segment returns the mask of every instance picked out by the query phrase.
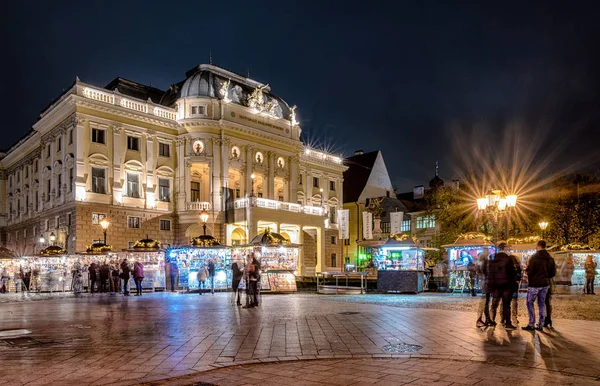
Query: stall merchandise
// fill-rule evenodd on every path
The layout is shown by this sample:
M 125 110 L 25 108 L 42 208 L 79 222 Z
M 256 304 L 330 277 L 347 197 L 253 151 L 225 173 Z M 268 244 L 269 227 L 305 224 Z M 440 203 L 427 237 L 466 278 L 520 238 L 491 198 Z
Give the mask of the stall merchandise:
M 161 249 L 161 245 L 159 241 L 148 238 L 140 240 L 135 242 L 132 248 L 122 250 L 119 254 L 119 262 L 126 258 L 131 269 L 131 273 L 133 276 L 133 268 L 136 261 L 142 263 L 144 268 L 144 278 L 142 282 L 142 289 L 150 291 L 164 291 L 166 288 L 165 265 L 165 251 Z M 135 282 L 132 277 L 128 284 L 131 291 L 135 291 Z
M 240 255 L 244 255 L 252 251 L 259 261 L 261 266 L 261 291 L 266 292 L 297 292 L 296 277 L 300 245 L 292 243 L 283 236 L 267 229 L 252 239 L 249 244 L 240 247 Z
M 495 248 L 488 237 L 483 234 L 474 232 L 470 232 L 459 236 L 453 244 L 445 245 L 441 247 L 446 248 L 448 257 L 448 287 L 453 293 L 457 292 L 461 293 L 471 290 L 470 285 L 470 273 L 468 269 L 469 264 L 473 263 L 477 264 L 479 257 L 483 254 L 488 256 L 495 253 Z M 475 290 L 481 290 L 481 286 L 479 277 L 475 277 Z
M 388 292 L 411 292 L 418 293 L 424 290 L 425 275 L 424 248 L 421 247 L 416 240 L 405 234 L 392 235 L 381 248 L 380 253 L 374 260 L 374 262 L 378 268 L 377 285 L 378 290 Z
M 572 257 L 574 265 L 574 271 L 571 280 L 573 285 L 585 285 L 585 270 L 584 266 L 588 255 L 592 255 L 600 268 L 600 251 L 596 250 L 592 250 L 588 245 L 570 244 L 565 246 L 561 247 L 559 251 L 552 253 L 557 267 L 557 276 L 559 273 L 562 262 L 568 257 Z M 595 283 L 600 283 L 600 269 L 598 267 Z
M 215 265 L 214 290 L 226 290 L 230 288 L 232 275 L 231 266 L 231 248 L 220 244 L 218 240 L 209 235 L 202 235 L 192 239 L 191 246 L 171 249 L 166 253 L 167 263 L 176 261 L 179 272 L 179 286 L 191 290 L 196 290 L 200 288 L 200 284 L 198 278 L 198 274 L 201 267 L 208 267 L 209 260 Z M 210 288 L 210 279 L 206 280 L 204 288 Z

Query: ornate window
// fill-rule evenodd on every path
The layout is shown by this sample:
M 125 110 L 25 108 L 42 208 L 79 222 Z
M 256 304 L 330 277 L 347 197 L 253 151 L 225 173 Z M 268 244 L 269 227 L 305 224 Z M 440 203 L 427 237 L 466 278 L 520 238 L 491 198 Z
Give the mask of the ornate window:
M 169 202 L 171 201 L 170 194 L 170 180 L 166 178 L 159 178 L 159 197 L 160 201 Z
M 129 173 L 128 171 L 127 176 L 127 196 L 135 198 L 139 198 L 140 197 L 139 186 L 139 174 L 135 173 Z
M 335 187 L 335 181 L 331 180 L 329 182 L 329 189 L 330 191 L 334 191 L 336 190 Z
M 127 148 L 128 150 L 139 151 L 140 147 L 139 146 L 140 139 L 139 137 L 131 136 L 127 136 Z
M 92 192 L 100 194 L 106 194 L 106 169 L 100 168 L 92 167 Z
M 191 114 L 192 116 L 199 115 L 206 115 L 206 106 L 204 105 L 198 105 L 194 106 L 191 106 Z
M 192 202 L 196 202 L 200 201 L 200 182 L 194 181 L 192 181 L 191 184 L 191 200 Z
M 56 142 L 56 144 L 57 150 L 55 151 L 60 152 L 62 149 L 62 136 L 58 136 Z

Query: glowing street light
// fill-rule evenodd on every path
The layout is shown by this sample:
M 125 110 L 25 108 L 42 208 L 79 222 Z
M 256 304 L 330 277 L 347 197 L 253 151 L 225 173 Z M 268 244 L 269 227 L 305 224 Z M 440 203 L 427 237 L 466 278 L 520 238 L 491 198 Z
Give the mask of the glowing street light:
M 55 239 L 56 241 L 56 237 L 54 233 L 55 232 L 52 232 L 49 237 L 49 239 L 52 245 L 54 245 Z
M 200 214 L 199 216 L 201 221 L 203 224 L 203 233 L 206 237 L 206 223 L 208 220 L 209 215 L 205 208 Z
M 45 239 L 42 235 L 39 239 L 40 244 L 44 244 L 45 243 Z
M 548 222 L 544 221 L 543 221 L 538 224 L 542 231 L 542 237 L 544 240 L 545 236 L 545 231 L 549 224 Z
M 485 214 L 490 214 L 494 217 L 496 232 L 496 243 L 498 240 L 498 221 L 500 215 L 515 207 L 517 203 L 518 197 L 517 195 L 511 195 L 503 196 L 501 190 L 492 190 L 488 195 L 476 199 L 476 203 L 479 211 Z M 508 217 L 507 222 L 506 236 L 508 237 Z
M 100 222 L 100 226 L 102 227 L 104 236 L 104 245 L 107 245 L 107 230 L 110 224 L 110 223 L 106 217 L 104 217 Z

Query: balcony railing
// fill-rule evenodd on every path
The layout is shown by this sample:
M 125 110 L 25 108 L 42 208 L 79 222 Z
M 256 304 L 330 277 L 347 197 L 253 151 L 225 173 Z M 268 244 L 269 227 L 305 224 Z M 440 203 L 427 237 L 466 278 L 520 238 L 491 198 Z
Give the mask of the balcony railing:
M 203 202 L 198 201 L 194 202 L 187 202 L 187 210 L 193 210 L 198 211 L 207 210 L 211 210 L 211 203 L 209 202 Z
M 297 213 L 302 213 L 320 216 L 324 215 L 324 211 L 322 207 L 304 206 L 299 204 L 254 197 L 255 198 L 244 198 L 238 199 L 229 204 L 229 208 L 239 209 L 248 207 L 251 199 L 253 203 L 252 206 L 267 209 L 287 211 Z

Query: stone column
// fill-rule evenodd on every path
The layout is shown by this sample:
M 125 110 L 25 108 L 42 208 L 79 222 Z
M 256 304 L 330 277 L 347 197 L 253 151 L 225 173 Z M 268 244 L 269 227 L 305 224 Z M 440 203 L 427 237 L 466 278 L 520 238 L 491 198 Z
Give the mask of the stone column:
M 288 185 L 289 189 L 289 194 L 288 201 L 295 203 L 297 202 L 298 176 L 299 170 L 298 172 L 298 167 L 299 157 L 293 156 L 288 158 L 289 172 L 289 181 Z
M 229 180 L 229 165 L 230 151 L 229 151 L 231 143 L 228 139 L 223 139 L 221 146 L 221 170 L 222 176 L 220 185 L 222 210 L 224 211 L 228 209 L 227 208 L 225 188 L 228 188 Z
M 188 188 L 186 186 L 186 168 L 189 169 L 186 164 L 186 153 L 185 148 L 187 140 L 183 138 L 176 141 L 176 150 L 175 155 L 177 159 L 177 166 L 175 182 L 176 192 L 176 204 L 177 210 L 181 212 L 186 210 L 186 193 Z
M 325 253 L 325 230 L 324 226 L 320 226 L 322 227 L 317 228 L 316 237 L 317 235 L 317 260 L 315 270 L 315 272 L 323 272 L 323 268 L 325 267 L 324 260 L 326 258 Z
M 305 276 L 306 272 L 304 262 L 304 252 L 303 248 L 299 248 L 298 255 L 298 274 L 301 276 Z M 298 240 L 298 244 L 302 245 L 303 243 L 304 245 L 304 233 L 303 226 L 300 226 L 299 229 Z
M 212 163 L 210 164 L 211 188 L 211 203 L 214 211 L 221 211 L 221 197 L 222 173 L 221 169 L 222 165 L 221 161 L 222 155 L 222 148 L 221 150 L 222 140 L 219 138 L 212 140 Z
M 246 195 L 250 195 L 253 189 L 251 176 L 253 169 L 253 159 L 252 155 L 253 151 L 253 148 L 249 146 L 246 146 L 246 171 L 244 180 L 245 182 L 245 187 Z
M 274 183 L 274 175 L 276 166 L 275 157 L 275 153 L 271 151 L 267 152 L 268 160 L 268 165 L 267 190 L 267 199 L 275 200 Z

